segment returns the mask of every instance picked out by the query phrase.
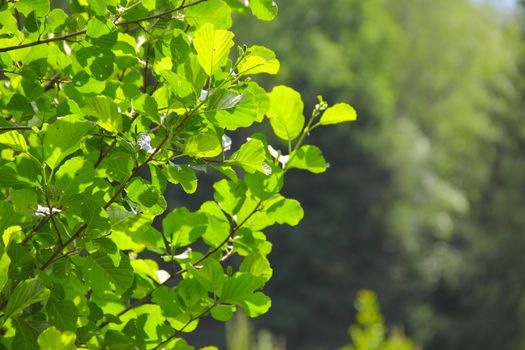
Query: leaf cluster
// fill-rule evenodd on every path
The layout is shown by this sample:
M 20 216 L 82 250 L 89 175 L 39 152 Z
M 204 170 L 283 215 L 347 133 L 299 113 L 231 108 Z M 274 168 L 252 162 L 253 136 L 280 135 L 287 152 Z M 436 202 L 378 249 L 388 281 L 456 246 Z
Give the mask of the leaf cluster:
M 306 123 L 300 95 L 289 87 L 277 86 L 269 94 L 248 76 L 255 74 L 277 74 L 280 65 L 272 50 L 261 46 L 239 47 L 233 52 L 232 12 L 251 13 L 262 20 L 272 20 L 278 9 L 273 1 L 201 0 L 121 0 L 73 0 L 67 8 L 53 7 L 48 0 L 5 2 L 0 8 L 0 62 L 2 82 L 0 89 L 0 235 L 0 347 L 20 349 L 106 349 L 149 348 L 192 349 L 179 335 L 195 330 L 201 317 L 208 315 L 219 321 L 228 320 L 239 307 L 252 318 L 267 312 L 272 302 L 261 290 L 273 273 L 267 257 L 272 248 L 262 230 L 274 224 L 297 225 L 304 213 L 298 201 L 280 195 L 286 172 L 294 168 L 320 173 L 328 167 L 318 147 L 303 144 L 306 136 L 319 126 L 355 120 L 355 111 L 345 103 L 329 107 L 322 97 Z M 164 193 L 169 186 L 180 186 L 187 194 L 197 191 L 199 170 L 219 173 L 222 178 L 213 185 L 214 196 L 193 212 L 182 206 L 169 211 Z M 274 133 L 288 148 L 286 155 L 269 145 L 265 135 L 255 134 L 239 145 L 234 145 L 228 134 L 268 119 Z M 240 264 L 229 264 L 229 258 L 237 254 Z

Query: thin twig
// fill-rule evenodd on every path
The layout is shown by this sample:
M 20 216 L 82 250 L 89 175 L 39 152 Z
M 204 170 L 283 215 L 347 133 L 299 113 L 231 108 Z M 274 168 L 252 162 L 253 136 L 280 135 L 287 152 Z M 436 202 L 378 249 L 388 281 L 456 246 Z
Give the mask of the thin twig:
M 137 174 L 142 168 L 148 164 L 161 149 L 162 147 L 167 141 L 169 137 L 169 133 L 166 133 L 166 135 L 161 142 L 145 161 L 141 164 L 133 169 L 132 173 L 128 177 L 121 185 L 106 204 L 105 204 L 103 208 L 106 209 L 111 205 L 125 188 L 128 184 Z
M 204 316 L 212 310 L 216 305 L 215 302 L 214 304 L 210 306 L 196 316 L 192 317 L 189 321 L 186 322 L 183 327 L 177 330 L 175 330 L 174 334 L 173 334 L 165 340 L 160 343 L 152 349 L 158 349 L 168 343 L 172 340 L 177 336 L 186 328 L 193 322 L 198 319 L 199 319 Z
M 78 228 L 75 232 L 63 245 L 56 249 L 54 253 L 48 259 L 40 268 L 40 270 L 44 270 L 55 261 L 57 257 L 63 250 L 63 249 L 80 236 L 85 229 L 87 228 L 87 224 L 83 223 Z
M 203 256 L 193 263 L 191 264 L 192 268 L 197 266 L 221 249 L 224 245 L 228 243 L 234 235 L 236 231 L 240 229 L 260 208 L 262 204 L 262 201 L 259 201 L 256 206 L 252 211 L 242 222 L 237 225 L 231 223 L 229 235 L 217 246 L 209 251 Z M 150 299 L 153 293 L 161 287 L 164 286 L 179 276 L 188 271 L 188 268 L 182 268 L 172 275 L 166 280 L 158 285 L 148 292 L 145 296 L 140 299 L 138 299 L 129 305 L 124 309 L 117 314 L 117 317 L 119 317 L 131 310 L 148 302 Z M 99 330 L 103 328 L 111 322 L 106 321 L 98 326 Z
M 31 47 L 52 42 L 66 40 L 70 38 L 86 34 L 86 30 L 82 30 L 75 32 L 66 34 L 50 38 L 39 40 L 33 42 L 0 48 L 0 53 Z M 208 0 L 198 0 L 194 2 L 186 5 L 184 2 L 179 6 L 177 8 L 171 9 L 161 13 L 133 20 L 121 22 L 114 24 L 117 26 L 126 26 L 130 24 L 137 23 L 163 17 L 172 13 L 198 4 Z
M 8 127 L 0 127 L 0 132 L 6 131 L 19 130 L 31 130 L 32 128 L 33 127 L 25 126 L 10 126 Z

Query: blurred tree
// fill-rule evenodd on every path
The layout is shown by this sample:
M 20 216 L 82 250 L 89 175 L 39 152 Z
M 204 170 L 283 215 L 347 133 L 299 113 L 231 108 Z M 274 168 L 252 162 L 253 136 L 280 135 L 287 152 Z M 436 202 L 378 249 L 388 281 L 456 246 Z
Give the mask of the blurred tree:
M 355 308 L 357 309 L 356 322 L 351 325 L 348 332 L 351 340 L 351 344 L 344 346 L 339 350 L 414 350 L 416 349 L 412 342 L 407 338 L 398 330 L 389 332 L 385 324 L 383 316 L 381 314 L 378 301 L 374 292 L 367 290 L 362 290 L 358 292 Z
M 507 289 L 521 299 L 521 282 L 509 267 L 523 258 L 518 255 L 520 245 L 513 246 L 511 238 L 522 232 L 519 208 L 523 208 L 519 190 L 521 167 L 514 159 L 523 159 L 506 129 L 523 130 L 521 117 L 516 115 L 513 123 L 504 122 L 511 104 L 509 94 L 516 82 L 512 80 L 517 42 L 514 21 L 496 8 L 467 0 L 428 1 L 424 0 L 334 0 L 327 4 L 312 0 L 281 2 L 279 20 L 263 29 L 239 21 L 237 31 L 244 41 L 271 42 L 283 63 L 281 78 L 310 97 L 325 90 L 327 100 L 350 99 L 359 112 L 360 128 L 341 128 L 337 136 L 320 134 L 319 141 L 327 151 L 326 157 L 338 165 L 330 169 L 331 179 L 300 176 L 289 181 L 302 184 L 295 188 L 312 188 L 309 193 L 292 193 L 308 206 L 300 234 L 276 236 L 273 256 L 278 272 L 269 286 L 275 304 L 270 315 L 261 321 L 275 333 L 286 335 L 290 349 L 331 349 L 344 342 L 344 325 L 349 323 L 353 296 L 360 287 L 377 290 L 389 322 L 405 323 L 409 332 L 428 349 L 480 349 L 501 349 L 494 340 L 506 336 L 508 345 L 515 341 L 519 324 L 515 319 L 488 322 L 502 295 L 492 291 Z M 517 303 L 511 303 L 496 314 L 506 315 Z M 501 234 L 491 238 L 488 227 L 496 227 Z M 514 176 L 503 180 L 495 172 Z M 516 219 L 507 220 L 512 208 Z M 499 240 L 497 252 L 490 248 Z M 477 328 L 470 322 L 477 318 Z

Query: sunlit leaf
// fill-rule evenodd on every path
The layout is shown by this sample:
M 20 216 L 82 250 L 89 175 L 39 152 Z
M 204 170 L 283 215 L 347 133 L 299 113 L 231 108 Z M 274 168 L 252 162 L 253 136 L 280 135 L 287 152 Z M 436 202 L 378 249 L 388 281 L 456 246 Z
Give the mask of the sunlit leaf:
M 197 30 L 194 39 L 194 45 L 198 55 L 198 61 L 206 73 L 211 76 L 217 72 L 225 62 L 231 48 L 234 44 L 233 40 L 234 34 L 228 31 L 220 29 L 215 29 L 214 24 L 207 23 Z
M 357 119 L 357 115 L 355 109 L 349 105 L 344 103 L 338 103 L 326 109 L 320 119 L 320 124 L 325 125 L 336 124 L 350 121 L 354 121 Z
M 291 141 L 298 137 L 301 132 L 304 125 L 304 121 L 303 110 L 304 106 L 300 94 L 291 88 L 284 86 L 277 86 L 269 93 L 270 101 L 270 107 L 267 114 L 270 120 L 270 123 L 275 134 L 280 138 L 286 141 Z

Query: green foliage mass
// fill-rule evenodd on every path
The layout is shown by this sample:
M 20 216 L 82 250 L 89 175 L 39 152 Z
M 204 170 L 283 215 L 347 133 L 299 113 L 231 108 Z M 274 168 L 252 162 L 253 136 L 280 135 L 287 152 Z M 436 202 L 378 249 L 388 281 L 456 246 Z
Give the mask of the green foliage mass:
M 303 176 L 290 182 L 289 191 L 312 213 L 302 223 L 303 235 L 279 236 L 272 262 L 278 271 L 269 287 L 275 307 L 271 318 L 257 320 L 259 326 L 286 337 L 291 349 L 334 349 L 346 340 L 345 325 L 351 322 L 352 297 L 357 290 L 364 288 L 376 290 L 388 322 L 405 325 L 408 334 L 430 350 L 455 349 L 522 349 L 524 345 L 523 250 L 524 246 L 523 193 L 523 37 L 519 37 L 517 21 L 523 27 L 523 16 L 502 12 L 504 1 L 427 0 L 335 0 L 328 3 L 312 0 L 281 3 L 279 17 L 263 31 L 260 26 L 237 21 L 238 36 L 264 44 L 271 43 L 282 62 L 278 81 L 295 87 L 306 96 L 320 90 L 329 99 L 349 98 L 360 111 L 360 128 L 340 128 L 333 135 L 321 132 L 313 136 L 327 158 L 333 162 L 329 181 Z M 306 106 L 316 102 L 306 99 Z M 303 191 L 304 186 L 315 190 Z
M 305 120 L 301 96 L 290 87 L 278 86 L 269 93 L 248 77 L 253 74 L 276 74 L 280 65 L 273 52 L 263 46 L 235 47 L 231 13 L 251 13 L 257 18 L 271 21 L 278 11 L 274 1 L 198 0 L 89 1 L 76 0 L 57 8 L 48 0 L 28 1 L 22 0 L 0 4 L 0 111 L 0 235 L 0 348 L 25 349 L 193 349 L 181 336 L 196 329 L 201 318 L 208 315 L 221 322 L 229 319 L 239 308 L 252 318 L 267 313 L 272 301 L 261 290 L 273 274 L 267 257 L 272 247 L 262 230 L 275 224 L 297 225 L 304 215 L 299 202 L 280 194 L 288 170 L 295 168 L 320 173 L 328 168 L 319 148 L 304 144 L 305 136 L 319 126 L 356 120 L 355 110 L 346 104 L 327 105 L 322 99 Z M 199 169 L 215 172 L 220 179 L 213 185 L 214 195 L 193 212 L 182 206 L 167 211 L 166 190 L 178 185 L 190 195 L 197 190 Z M 254 134 L 241 143 L 230 134 L 268 119 L 274 134 L 288 147 L 285 155 L 273 148 L 262 133 Z M 231 264 L 229 258 L 237 254 L 239 264 Z
M 358 293 L 355 307 L 357 308 L 356 322 L 349 329 L 349 335 L 351 339 L 351 344 L 344 346 L 339 350 L 411 350 L 415 349 L 411 341 L 398 331 L 393 332 L 387 337 L 388 331 L 380 311 L 379 305 L 374 292 L 367 290 L 362 290 Z

